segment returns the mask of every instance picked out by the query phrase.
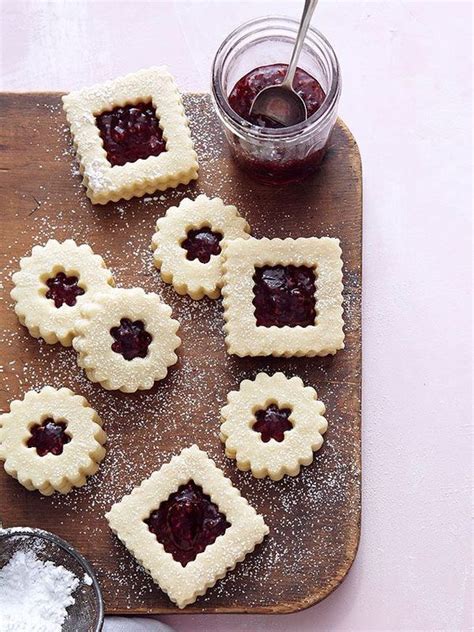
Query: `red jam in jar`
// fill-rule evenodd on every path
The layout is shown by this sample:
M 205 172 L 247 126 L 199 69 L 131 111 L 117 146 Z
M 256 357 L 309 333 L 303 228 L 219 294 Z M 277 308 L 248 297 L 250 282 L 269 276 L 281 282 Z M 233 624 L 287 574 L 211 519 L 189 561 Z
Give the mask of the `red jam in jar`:
M 267 118 L 257 115 L 251 115 L 251 107 L 256 97 L 264 88 L 282 83 L 287 70 L 287 64 L 272 64 L 255 68 L 240 79 L 229 94 L 228 101 L 234 111 L 247 121 L 256 126 L 267 128 L 281 128 L 282 126 Z M 297 68 L 292 86 L 306 104 L 308 118 L 312 116 L 321 106 L 326 96 L 321 86 L 317 80 L 301 68 Z
M 240 79 L 229 94 L 228 101 L 231 108 L 241 117 L 256 127 L 268 129 L 289 129 L 263 116 L 251 114 L 251 108 L 254 100 L 260 91 L 267 87 L 282 83 L 287 69 L 287 64 L 272 64 L 255 68 Z M 313 171 L 323 160 L 326 150 L 326 145 L 311 151 L 303 158 L 297 157 L 288 161 L 262 160 L 236 151 L 235 155 L 241 166 L 259 179 L 268 184 L 285 184 L 300 180 Z M 303 69 L 297 68 L 293 84 L 294 88 L 304 101 L 306 106 L 308 119 L 318 111 L 324 101 L 326 95 L 319 82 Z
M 261 117 L 250 115 L 252 103 L 259 92 L 264 88 L 281 83 L 287 70 L 287 65 L 284 61 L 290 59 L 299 26 L 298 21 L 288 18 L 267 16 L 252 20 L 234 30 L 221 44 L 214 59 L 212 74 L 212 95 L 217 114 L 228 142 L 231 153 L 237 164 L 254 178 L 266 184 L 279 185 L 301 181 L 317 169 L 325 156 L 331 133 L 337 118 L 337 110 L 341 88 L 339 65 L 335 54 L 330 44 L 320 32 L 310 27 L 303 46 L 293 86 L 305 102 L 308 115 L 307 119 L 295 125 L 284 127 Z

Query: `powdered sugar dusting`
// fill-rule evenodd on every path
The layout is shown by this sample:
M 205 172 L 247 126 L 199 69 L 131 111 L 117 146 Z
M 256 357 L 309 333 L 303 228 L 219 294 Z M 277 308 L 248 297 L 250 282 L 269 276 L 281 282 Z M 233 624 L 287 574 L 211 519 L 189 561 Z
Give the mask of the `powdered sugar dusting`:
M 3 249 L 4 288 L 0 292 L 2 367 L 3 405 L 32 388 L 66 386 L 85 396 L 103 419 L 108 438 L 106 458 L 95 476 L 84 486 L 65 496 L 44 497 L 23 490 L 15 481 L 7 480 L 5 500 L 15 498 L 16 520 L 50 529 L 76 543 L 96 568 L 108 604 L 121 610 L 171 607 L 167 599 L 109 530 L 103 515 L 111 505 L 179 451 L 194 442 L 207 451 L 270 526 L 270 534 L 255 552 L 197 602 L 197 607 L 242 605 L 246 608 L 273 605 L 290 598 L 298 601 L 345 566 L 355 547 L 351 538 L 359 520 L 358 405 L 359 376 L 353 372 L 360 321 L 360 269 L 346 268 L 344 302 L 347 349 L 334 357 L 281 359 L 269 358 L 239 359 L 225 354 L 221 300 L 194 301 L 178 295 L 162 281 L 154 266 L 150 243 L 157 218 L 186 197 L 195 198 L 199 193 L 222 197 L 225 203 L 235 204 L 256 237 L 347 236 L 341 243 L 343 254 L 360 246 L 349 241 L 352 218 L 341 200 L 341 217 L 327 218 L 317 198 L 294 188 L 274 192 L 237 175 L 235 166 L 223 157 L 226 143 L 208 104 L 201 95 L 187 95 L 185 103 L 201 166 L 199 182 L 133 200 L 94 208 L 86 198 L 63 114 L 57 97 L 48 97 L 27 111 L 31 121 L 30 135 L 17 139 L 27 147 L 29 155 L 14 176 L 24 183 L 8 214 L 16 227 Z M 11 273 L 18 269 L 18 257 L 52 237 L 90 244 L 112 270 L 119 287 L 139 286 L 157 293 L 173 307 L 173 317 L 181 322 L 179 361 L 153 389 L 133 394 L 104 391 L 99 385 L 91 383 L 77 366 L 75 351 L 31 338 L 17 322 L 9 295 Z M 261 371 L 272 373 L 281 369 L 288 377 L 299 375 L 307 385 L 314 386 L 327 408 L 328 429 L 323 447 L 315 456 L 314 463 L 295 478 L 286 477 L 278 482 L 257 479 L 236 469 L 234 462 L 226 459 L 218 436 L 220 408 L 225 404 L 227 392 Z M 39 161 L 33 174 L 25 163 Z

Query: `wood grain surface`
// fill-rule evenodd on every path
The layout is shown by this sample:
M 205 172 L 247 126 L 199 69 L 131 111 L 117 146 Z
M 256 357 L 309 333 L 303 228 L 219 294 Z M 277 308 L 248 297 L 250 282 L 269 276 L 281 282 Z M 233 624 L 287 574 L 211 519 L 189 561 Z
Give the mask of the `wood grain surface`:
M 168 613 L 177 610 L 109 530 L 104 515 L 111 505 L 179 451 L 194 442 L 207 451 L 270 526 L 270 535 L 247 559 L 184 612 L 220 612 L 285 613 L 305 608 L 323 599 L 343 580 L 356 554 L 360 528 L 361 253 L 362 236 L 362 194 L 360 158 L 355 141 L 342 121 L 337 122 L 325 162 L 317 175 L 301 184 L 280 188 L 265 187 L 251 180 L 233 164 L 207 95 L 185 95 L 185 104 L 201 165 L 200 178 L 193 185 L 139 199 L 94 208 L 85 197 L 58 94 L 0 94 L 0 183 L 1 233 L 0 344 L 1 408 L 4 412 L 12 399 L 21 398 L 27 390 L 47 385 L 68 387 L 86 397 L 103 419 L 108 436 L 108 452 L 102 467 L 86 486 L 65 496 L 41 497 L 0 471 L 0 517 L 5 526 L 33 526 L 47 529 L 65 538 L 90 560 L 98 573 L 108 613 Z M 344 263 L 346 348 L 333 357 L 281 359 L 271 358 L 240 359 L 226 355 L 223 336 L 221 301 L 195 301 L 177 295 L 159 279 L 149 246 L 156 219 L 187 195 L 193 197 L 202 192 L 236 205 L 257 237 L 335 236 L 341 239 Z M 11 275 L 18 267 L 18 259 L 49 238 L 73 238 L 79 243 L 89 243 L 111 268 L 120 287 L 140 286 L 160 294 L 173 308 L 174 316 L 181 322 L 179 362 L 152 390 L 132 395 L 107 391 L 88 381 L 77 366 L 74 350 L 32 339 L 16 319 L 10 297 Z M 239 472 L 225 456 L 218 437 L 219 413 L 228 392 L 261 370 L 299 376 L 316 390 L 327 408 L 328 429 L 323 447 L 297 478 L 285 477 L 282 481 L 256 480 L 248 473 Z

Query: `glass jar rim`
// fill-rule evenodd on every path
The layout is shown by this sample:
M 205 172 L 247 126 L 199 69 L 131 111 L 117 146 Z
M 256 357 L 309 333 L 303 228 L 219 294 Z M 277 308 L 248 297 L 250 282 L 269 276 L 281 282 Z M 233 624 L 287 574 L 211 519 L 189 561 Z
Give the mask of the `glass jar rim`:
M 212 68 L 212 94 L 218 109 L 218 112 L 233 129 L 237 133 L 260 140 L 292 140 L 297 136 L 303 136 L 314 133 L 315 128 L 324 125 L 331 116 L 338 102 L 341 89 L 341 79 L 339 63 L 333 48 L 324 35 L 316 29 L 310 26 L 308 30 L 307 40 L 316 42 L 326 55 L 332 71 L 332 80 L 322 105 L 314 114 L 304 121 L 296 125 L 285 128 L 264 128 L 253 125 L 238 115 L 230 106 L 222 84 L 222 75 L 223 67 L 228 55 L 232 53 L 235 46 L 256 32 L 262 33 L 262 24 L 266 24 L 269 28 L 282 27 L 294 27 L 290 29 L 295 35 L 299 26 L 299 21 L 285 16 L 265 16 L 249 20 L 236 28 L 226 37 L 219 47 L 214 58 Z M 260 27 L 253 30 L 245 33 L 250 27 Z

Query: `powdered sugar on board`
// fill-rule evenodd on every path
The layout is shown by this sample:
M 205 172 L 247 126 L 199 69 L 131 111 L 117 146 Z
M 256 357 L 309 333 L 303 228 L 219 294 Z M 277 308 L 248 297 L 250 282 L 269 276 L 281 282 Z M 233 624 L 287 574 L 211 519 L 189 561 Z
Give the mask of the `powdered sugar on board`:
M 2 251 L 3 288 L 0 292 L 0 338 L 2 379 L 8 392 L 2 393 L 2 406 L 32 388 L 66 386 L 85 396 L 102 417 L 108 436 L 107 455 L 98 473 L 83 487 L 63 496 L 57 494 L 48 498 L 27 491 L 3 473 L 0 480 L 8 508 L 2 512 L 6 524 L 25 524 L 48 528 L 76 544 L 96 567 L 109 610 L 132 611 L 172 608 L 167 599 L 111 533 L 103 516 L 110 506 L 179 451 L 194 442 L 209 453 L 270 526 L 270 536 L 247 559 L 196 603 L 198 607 L 259 608 L 304 598 L 309 588 L 321 585 L 336 574 L 354 549 L 346 534 L 359 520 L 358 398 L 359 366 L 351 360 L 358 355 L 357 337 L 360 329 L 360 269 L 345 257 L 345 312 L 347 349 L 333 358 L 239 359 L 225 354 L 221 301 L 197 301 L 177 296 L 171 287 L 164 284 L 154 266 L 150 243 L 157 219 L 186 196 L 194 198 L 201 192 L 234 205 L 249 222 L 255 237 L 273 237 L 323 235 L 341 237 L 344 255 L 359 246 L 351 240 L 350 226 L 355 220 L 341 202 L 341 215 L 326 216 L 324 202 L 294 189 L 279 190 L 271 204 L 269 190 L 242 178 L 225 155 L 224 139 L 203 95 L 187 95 L 185 102 L 201 166 L 199 181 L 192 185 L 102 207 L 93 207 L 86 198 L 58 98 L 51 96 L 23 107 L 31 128 L 15 141 L 25 148 L 25 159 L 16 169 L 15 182 L 23 183 L 7 206 L 9 222 L 16 225 Z M 44 243 L 51 237 L 89 243 L 111 268 L 119 287 L 139 286 L 158 293 L 173 309 L 173 316 L 181 322 L 179 362 L 152 390 L 132 395 L 107 391 L 89 381 L 77 366 L 75 351 L 31 338 L 16 320 L 9 295 L 11 273 L 17 269 L 19 257 L 30 252 L 34 243 Z M 295 478 L 285 477 L 282 481 L 258 480 L 236 469 L 234 462 L 225 458 L 218 436 L 219 412 L 229 390 L 235 390 L 242 379 L 252 378 L 261 370 L 300 376 L 305 383 L 315 387 L 326 405 L 329 427 L 322 450 L 316 454 L 314 463 Z

